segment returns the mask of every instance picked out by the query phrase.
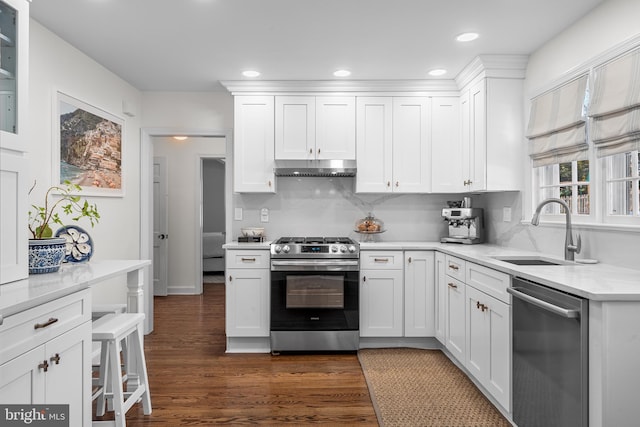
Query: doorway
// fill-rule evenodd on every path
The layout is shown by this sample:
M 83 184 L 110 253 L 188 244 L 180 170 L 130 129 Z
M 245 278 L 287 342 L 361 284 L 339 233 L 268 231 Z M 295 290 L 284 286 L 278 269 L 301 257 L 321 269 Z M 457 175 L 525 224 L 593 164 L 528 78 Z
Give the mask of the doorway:
M 141 130 L 140 198 L 141 202 L 140 259 L 153 259 L 153 245 L 154 241 L 153 224 L 153 162 L 155 141 L 159 138 L 168 139 L 174 135 L 184 135 L 190 138 L 217 138 L 219 152 L 209 153 L 202 149 L 194 150 L 187 160 L 181 161 L 177 173 L 172 173 L 169 165 L 169 197 L 172 197 L 171 185 L 178 185 L 179 177 L 183 177 L 188 173 L 193 173 L 196 177 L 188 184 L 182 183 L 174 193 L 187 195 L 192 199 L 189 205 L 169 200 L 169 235 L 168 294 L 193 294 L 202 292 L 202 244 L 203 220 L 201 208 L 201 189 L 200 182 L 202 157 L 216 157 L 225 158 L 225 165 L 232 165 L 232 130 L 220 131 L 190 131 L 166 128 L 155 128 Z M 145 309 L 146 315 L 145 334 L 153 331 L 153 299 L 154 291 L 152 283 L 153 269 L 150 267 L 145 270 Z M 233 171 L 231 167 L 225 167 L 224 202 L 226 207 L 231 206 L 231 179 Z M 180 254 L 188 260 L 182 264 L 188 273 L 184 275 L 177 271 L 172 275 L 172 260 L 179 265 L 178 257 L 172 257 L 172 253 Z M 224 229 L 226 237 L 231 235 L 231 215 L 225 214 Z M 187 232 L 178 232 L 177 236 L 171 232 L 172 216 L 174 223 L 179 222 Z M 174 156 L 170 154 L 169 159 L 170 164 Z M 175 204 L 173 214 L 170 209 Z M 176 246 L 175 250 L 171 251 L 172 246 Z

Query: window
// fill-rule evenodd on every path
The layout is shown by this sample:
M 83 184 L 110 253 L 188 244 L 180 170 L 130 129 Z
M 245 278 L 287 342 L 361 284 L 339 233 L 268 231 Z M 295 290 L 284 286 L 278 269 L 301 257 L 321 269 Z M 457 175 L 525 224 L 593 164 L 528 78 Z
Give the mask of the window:
M 558 163 L 535 168 L 534 172 L 537 177 L 537 188 L 538 186 L 536 205 L 546 198 L 559 198 L 565 201 L 570 208 L 573 215 L 579 215 L 588 216 L 591 214 L 590 185 L 590 171 L 588 159 L 568 162 Z M 555 203 L 545 205 L 541 213 L 544 215 L 557 215 L 564 214 L 564 207 Z
M 640 152 L 636 150 L 628 152 L 613 155 L 603 158 L 605 175 L 606 211 L 606 217 L 640 217 L 640 209 L 639 204 L 640 194 Z

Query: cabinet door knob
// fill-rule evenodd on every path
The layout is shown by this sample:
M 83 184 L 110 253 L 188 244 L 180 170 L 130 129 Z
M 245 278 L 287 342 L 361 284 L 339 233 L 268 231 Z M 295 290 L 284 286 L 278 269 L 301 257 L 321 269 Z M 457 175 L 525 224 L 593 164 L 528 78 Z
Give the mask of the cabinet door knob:
M 457 285 L 453 283 L 449 282 L 451 283 L 448 283 L 448 285 L 451 289 L 452 288 L 456 289 L 457 287 Z
M 408 263 L 412 263 L 412 257 L 409 257 L 408 259 Z
M 47 372 L 49 366 L 48 361 L 44 360 L 43 362 L 38 365 L 38 368 L 44 370 L 42 371 Z
M 319 156 L 321 152 L 320 148 L 318 148 L 317 153 Z
M 311 148 L 309 148 L 309 154 L 313 154 L 313 149 Z
M 366 276 L 363 276 L 363 282 L 366 282 Z
M 231 274 L 229 277 L 229 282 L 231 282 L 233 280 Z
M 59 364 L 59 363 L 61 359 L 60 355 L 57 352 L 55 355 L 50 358 L 50 361 L 56 364 L 56 365 Z
M 268 186 L 271 187 L 272 185 L 272 183 L 270 179 L 268 182 Z
M 395 186 L 398 187 L 399 187 L 399 181 L 396 181 Z

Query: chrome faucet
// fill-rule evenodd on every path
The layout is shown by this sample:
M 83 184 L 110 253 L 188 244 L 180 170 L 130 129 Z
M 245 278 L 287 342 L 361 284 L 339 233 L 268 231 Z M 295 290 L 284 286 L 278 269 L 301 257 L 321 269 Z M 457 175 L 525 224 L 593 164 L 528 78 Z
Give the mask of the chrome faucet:
M 539 218 L 542 207 L 549 203 L 555 202 L 563 206 L 565 211 L 566 225 L 566 232 L 564 254 L 565 260 L 574 261 L 575 253 L 580 253 L 581 247 L 581 238 L 578 234 L 577 241 L 577 245 L 574 245 L 573 241 L 571 217 L 570 209 L 568 205 L 564 200 L 557 198 L 549 198 L 542 201 L 537 207 L 531 221 L 531 225 L 537 226 L 539 223 Z

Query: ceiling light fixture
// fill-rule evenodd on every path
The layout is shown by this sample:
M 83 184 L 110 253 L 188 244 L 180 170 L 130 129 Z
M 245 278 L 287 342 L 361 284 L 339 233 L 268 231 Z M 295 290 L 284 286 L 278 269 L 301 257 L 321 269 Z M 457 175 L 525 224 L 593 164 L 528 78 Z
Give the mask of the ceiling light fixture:
M 469 33 L 463 33 L 457 36 L 456 40 L 460 42 L 469 42 L 474 40 L 478 38 L 480 34 L 472 32 L 467 32 Z
M 260 76 L 260 72 L 253 70 L 245 70 L 247 71 L 243 71 L 242 74 L 243 76 L 252 78 Z
M 428 74 L 431 76 L 441 76 L 447 73 L 447 70 L 445 69 L 433 69 L 428 72 Z
M 351 72 L 348 70 L 338 70 L 334 72 L 333 75 L 337 77 L 346 77 L 351 75 Z
M 173 139 L 180 141 L 183 141 L 187 139 L 189 137 L 185 136 L 173 136 Z

